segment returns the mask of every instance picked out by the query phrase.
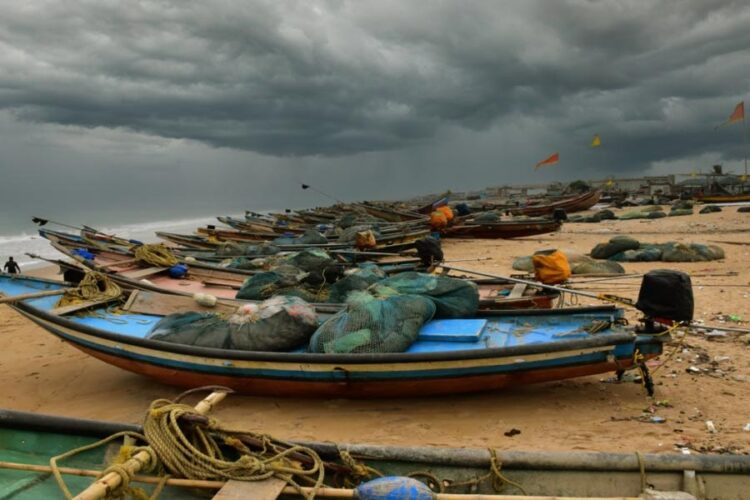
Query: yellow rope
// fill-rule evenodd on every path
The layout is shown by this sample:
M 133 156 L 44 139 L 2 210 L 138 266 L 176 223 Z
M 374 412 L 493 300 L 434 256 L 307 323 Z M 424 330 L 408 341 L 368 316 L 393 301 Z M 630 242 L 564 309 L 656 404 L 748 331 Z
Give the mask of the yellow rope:
M 274 477 L 281 479 L 297 489 L 301 495 L 307 498 L 313 498 L 317 489 L 323 485 L 324 469 L 322 461 L 311 448 L 284 443 L 265 436 L 248 433 L 236 434 L 222 428 L 214 419 L 203 417 L 190 406 L 166 400 L 158 400 L 153 402 L 144 422 L 144 436 L 166 469 L 176 475 L 193 479 L 259 481 Z M 310 493 L 303 492 L 297 479 L 314 478 L 314 486 Z M 253 441 L 262 443 L 261 451 L 253 451 L 243 442 L 242 437 L 251 437 Z M 309 468 L 304 468 L 302 463 L 294 458 L 295 454 L 306 456 L 313 465 Z M 183 422 L 192 420 L 201 422 L 187 427 Z M 238 458 L 225 456 L 227 451 L 237 454 Z
M 148 446 L 123 446 L 117 456 L 100 477 L 110 473 L 119 474 L 122 485 L 115 491 L 107 492 L 114 497 L 128 495 L 142 499 L 147 498 L 145 491 L 130 486 L 134 476 L 121 465 L 142 451 L 148 452 L 148 458 L 142 462 L 141 472 L 160 472 L 161 480 L 148 499 L 156 499 L 163 489 L 170 474 L 190 479 L 260 481 L 273 477 L 280 479 L 296 489 L 303 498 L 312 500 L 323 483 L 327 466 L 346 474 L 346 484 L 356 485 L 375 476 L 382 476 L 381 472 L 363 463 L 356 461 L 348 451 L 338 450 L 344 467 L 324 463 L 315 451 L 310 448 L 274 439 L 269 436 L 224 428 L 217 420 L 200 414 L 192 407 L 178 402 L 179 398 L 175 401 L 160 399 L 152 403 L 145 417 L 142 435 L 134 432 L 120 432 L 96 442 L 51 458 L 50 467 L 61 490 L 67 499 L 74 498 L 63 480 L 58 465 L 59 461 L 127 436 Z M 501 471 L 502 465 L 495 450 L 490 449 L 490 472 L 465 482 L 440 481 L 433 473 L 413 472 L 410 477 L 426 477 L 439 491 L 466 486 L 475 487 L 489 479 L 496 492 L 509 484 L 526 494 L 522 486 L 504 476 Z M 299 481 L 313 485 L 310 490 L 303 491 Z
M 158 243 L 160 244 L 145 244 L 134 247 L 133 251 L 135 258 L 153 266 L 162 267 L 171 267 L 180 262 L 175 255 L 164 244 Z
M 96 301 L 108 299 L 114 299 L 120 296 L 122 292 L 119 286 L 104 274 L 98 272 L 88 271 L 77 287 L 73 288 L 67 289 L 56 305 L 57 308 L 70 305 L 77 304 L 89 301 Z

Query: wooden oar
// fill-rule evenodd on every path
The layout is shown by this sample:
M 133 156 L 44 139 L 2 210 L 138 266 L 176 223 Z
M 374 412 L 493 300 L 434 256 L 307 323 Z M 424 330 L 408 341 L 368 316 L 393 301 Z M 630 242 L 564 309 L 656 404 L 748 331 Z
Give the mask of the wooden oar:
M 49 290 L 39 292 L 29 293 L 14 296 L 6 297 L 0 297 L 0 304 L 12 303 L 29 299 L 41 298 L 42 297 L 61 295 L 65 293 L 66 289 L 64 287 L 63 289 Z
M 632 305 L 632 300 L 624 297 L 619 297 L 603 294 L 595 294 L 563 287 L 545 284 L 533 281 L 491 274 L 479 271 L 450 266 L 440 265 L 444 269 L 468 273 L 489 278 L 500 279 L 515 283 L 520 283 L 535 287 L 573 294 L 610 302 L 617 302 L 628 305 Z
M 92 484 L 82 492 L 75 497 L 75 500 L 97 500 L 104 497 L 110 492 L 117 488 L 121 484 L 122 476 L 114 472 L 110 472 Z M 140 451 L 120 466 L 127 471 L 129 475 L 133 475 L 139 471 L 150 462 L 150 454 L 145 451 Z M 213 407 L 224 399 L 227 394 L 227 392 L 213 392 L 199 403 L 195 407 L 196 412 L 203 415 L 207 414 Z

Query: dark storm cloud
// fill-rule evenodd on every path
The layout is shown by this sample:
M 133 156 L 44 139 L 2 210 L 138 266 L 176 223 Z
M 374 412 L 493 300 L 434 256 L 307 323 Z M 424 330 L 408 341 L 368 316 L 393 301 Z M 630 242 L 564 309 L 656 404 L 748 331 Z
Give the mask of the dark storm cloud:
M 657 2 L 628 1 L 406 2 L 316 2 L 270 1 L 244 2 L 9 2 L 0 21 L 0 105 L 25 120 L 84 127 L 124 128 L 159 137 L 195 140 L 210 145 L 280 156 L 342 156 L 371 151 L 399 150 L 427 143 L 448 129 L 483 132 L 523 124 L 535 132 L 528 139 L 543 153 L 559 149 L 564 157 L 574 157 L 595 131 L 601 133 L 608 151 L 602 154 L 610 168 L 645 168 L 653 161 L 697 155 L 713 148 L 732 158 L 739 154 L 736 137 L 712 133 L 711 127 L 726 117 L 749 86 L 750 8 L 745 2 L 705 0 Z M 528 163 L 531 158 L 508 150 L 508 156 Z

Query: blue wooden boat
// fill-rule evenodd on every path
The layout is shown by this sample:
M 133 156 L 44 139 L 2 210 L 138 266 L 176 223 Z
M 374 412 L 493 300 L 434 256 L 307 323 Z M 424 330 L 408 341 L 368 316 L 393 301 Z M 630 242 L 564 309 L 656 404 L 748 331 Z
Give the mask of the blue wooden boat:
M 498 311 L 468 320 L 433 320 L 424 326 L 417 341 L 406 352 L 382 354 L 313 354 L 300 349 L 294 352 L 256 352 L 213 349 L 155 341 L 146 338 L 152 327 L 167 313 L 200 309 L 190 297 L 153 294 L 145 306 L 133 307 L 138 301 L 131 296 L 115 315 L 110 308 L 111 303 L 83 304 L 73 310 L 56 308 L 57 297 L 28 298 L 14 303 L 13 307 L 50 332 L 81 350 L 112 365 L 174 385 L 189 387 L 208 385 L 223 385 L 247 394 L 302 397 L 346 397 L 357 398 L 422 396 L 494 390 L 526 384 L 610 372 L 621 372 L 636 366 L 636 360 L 653 358 L 662 352 L 663 336 L 637 334 L 620 324 L 623 312 L 613 305 L 566 310 Z M 28 277 L 0 274 L 0 293 L 11 296 L 65 289 L 65 283 Z

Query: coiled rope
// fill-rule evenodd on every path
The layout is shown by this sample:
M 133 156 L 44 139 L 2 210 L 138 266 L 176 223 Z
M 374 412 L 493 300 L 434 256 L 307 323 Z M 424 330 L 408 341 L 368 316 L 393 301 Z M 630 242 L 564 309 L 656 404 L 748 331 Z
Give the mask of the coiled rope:
M 179 263 L 179 259 L 162 243 L 156 244 L 145 244 L 134 247 L 133 250 L 135 258 L 150 265 L 160 267 L 171 267 Z
M 218 421 L 198 413 L 195 408 L 179 402 L 180 397 L 194 391 L 188 391 L 173 401 L 160 398 L 151 404 L 144 420 L 143 433 L 121 432 L 92 444 L 72 450 L 50 459 L 50 466 L 61 490 L 67 499 L 74 498 L 63 480 L 58 465 L 59 461 L 98 447 L 121 437 L 132 437 L 147 446 L 123 446 L 114 462 L 99 477 L 114 473 L 121 477 L 121 487 L 113 495 L 130 495 L 146 499 L 144 491 L 128 487 L 134 477 L 120 465 L 144 450 L 149 454 L 149 460 L 141 465 L 144 472 L 164 471 L 168 474 L 189 479 L 259 481 L 275 477 L 296 488 L 300 495 L 311 500 L 323 484 L 325 471 L 323 462 L 315 451 L 310 448 L 285 442 L 263 435 L 224 429 Z M 162 480 L 150 498 L 155 499 L 161 491 L 169 476 L 162 474 Z M 299 481 L 312 484 L 312 488 L 303 490 Z
M 55 306 L 60 307 L 91 301 L 102 301 L 108 299 L 114 299 L 120 296 L 122 292 L 121 288 L 105 274 L 93 271 L 88 271 L 80 282 L 77 287 L 68 289 L 64 293 Z

